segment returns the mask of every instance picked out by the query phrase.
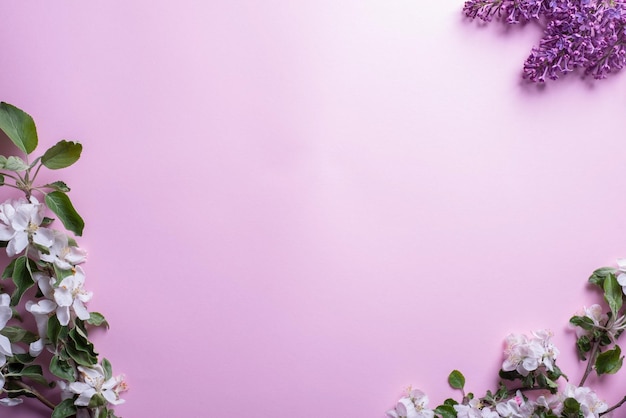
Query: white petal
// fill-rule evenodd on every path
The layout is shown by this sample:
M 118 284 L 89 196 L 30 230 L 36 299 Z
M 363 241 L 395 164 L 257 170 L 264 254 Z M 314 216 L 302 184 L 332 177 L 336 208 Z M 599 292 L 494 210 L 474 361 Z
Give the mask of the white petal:
M 40 302 L 36 304 L 32 301 L 28 301 L 26 305 L 26 309 L 33 314 L 47 315 L 52 312 L 57 308 L 57 304 L 53 301 L 45 299 L 40 301 Z
M 45 346 L 44 340 L 42 339 L 38 339 L 29 345 L 29 354 L 33 357 L 37 357 L 43 350 Z
M 37 244 L 41 245 L 48 248 L 54 243 L 54 236 L 52 230 L 46 228 L 40 227 L 33 235 L 33 241 Z
M 61 326 L 66 326 L 69 324 L 70 315 L 69 311 L 69 307 L 63 307 L 59 306 L 56 311 L 57 317 Z
M 85 391 L 81 393 L 74 403 L 77 406 L 87 406 L 92 396 L 96 393 L 95 389 L 91 388 L 91 389 Z
M 93 387 L 83 382 L 73 382 L 69 384 L 68 389 L 70 391 L 76 394 L 79 394 L 91 389 L 93 389 Z
M 0 225 L 0 240 L 3 241 L 8 241 L 13 238 L 14 234 L 15 236 L 15 231 L 11 228 L 5 225 Z
M 6 306 L 0 306 L 0 329 L 4 328 L 6 325 L 9 319 L 11 319 L 12 315 L 12 310 L 10 307 Z
M 24 400 L 20 398 L 3 398 L 1 399 L 0 400 L 0 404 L 4 406 L 13 406 L 21 404 Z M 2 384 L 4 384 L 4 379 L 1 380 L 3 380 Z
M 12 356 L 13 354 L 10 341 L 6 336 L 2 335 L 0 335 L 0 354 L 4 355 L 5 356 Z
M 74 312 L 76 313 L 77 317 L 81 319 L 82 320 L 86 320 L 90 318 L 90 314 L 89 313 L 81 301 L 77 299 L 75 299 L 73 305 Z
M 125 402 L 124 400 L 119 398 L 118 394 L 112 390 L 103 390 L 102 393 L 106 400 L 113 405 L 119 405 Z
M 27 247 L 28 241 L 27 233 L 20 231 L 10 240 L 7 246 L 7 254 L 11 257 L 15 256 L 15 255 L 20 253 Z
M 71 291 L 71 287 L 66 287 L 68 279 L 64 279 L 61 285 L 62 287 L 56 288 L 54 291 L 54 298 L 56 302 L 59 306 L 68 307 L 72 305 L 73 301 L 73 297 Z

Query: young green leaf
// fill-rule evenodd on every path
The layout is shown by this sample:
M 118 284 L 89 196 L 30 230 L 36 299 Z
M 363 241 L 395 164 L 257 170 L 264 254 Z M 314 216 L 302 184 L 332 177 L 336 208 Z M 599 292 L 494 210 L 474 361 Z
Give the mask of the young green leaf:
M 604 281 L 603 286 L 605 299 L 609 305 L 611 311 L 614 316 L 617 316 L 619 310 L 622 306 L 623 300 L 623 293 L 621 285 L 617 281 L 615 274 L 609 274 Z
M 578 326 L 584 329 L 585 330 L 591 330 L 593 329 L 595 325 L 593 321 L 590 317 L 586 316 L 573 316 L 570 320 L 569 322 L 574 325 Z
M 54 170 L 67 167 L 75 163 L 80 157 L 82 150 L 82 145 L 79 143 L 62 140 L 47 150 L 41 158 L 42 164 L 48 168 Z
M 35 123 L 32 117 L 20 109 L 3 101 L 0 105 L 0 128 L 18 148 L 26 154 L 30 154 L 37 146 L 38 140 Z
M 465 378 L 461 372 L 457 370 L 453 370 L 450 374 L 448 378 L 448 382 L 451 387 L 455 389 L 458 389 L 463 390 L 465 383 Z
M 23 328 L 14 326 L 7 326 L 0 330 L 0 334 L 5 336 L 13 343 L 23 342 L 29 344 L 37 340 L 39 338 L 35 334 Z
M 2 279 L 4 279 L 11 278 L 13 275 L 14 274 L 14 270 L 17 259 L 13 259 L 7 266 L 4 270 L 2 274 Z
M 61 359 L 60 357 L 56 355 L 52 357 L 50 364 L 50 370 L 54 375 L 58 377 L 66 380 L 72 382 L 76 381 L 76 371 L 69 361 Z
M 566 398 L 564 402 L 563 401 L 564 409 L 563 413 L 564 412 L 568 414 L 572 414 L 577 416 L 577 415 L 580 411 L 580 404 L 576 399 L 569 397 L 571 398 Z
M 18 304 L 24 292 L 34 285 L 34 282 L 30 271 L 31 269 L 27 264 L 32 262 L 25 256 L 22 256 L 18 258 L 17 257 L 12 276 L 13 282 L 15 283 L 16 287 L 11 297 L 11 303 L 14 307 Z
M 65 193 L 58 191 L 54 191 L 45 195 L 45 202 L 52 212 L 56 214 L 67 230 L 74 232 L 77 235 L 81 237 L 84 226 L 84 222 L 73 206 L 69 198 Z
M 589 278 L 589 282 L 593 284 L 600 286 L 598 287 L 603 287 L 603 283 L 606 277 L 607 277 L 611 274 L 615 274 L 617 271 L 617 269 L 610 267 L 604 267 L 595 270 Z
M 58 344 L 59 339 L 62 332 L 63 327 L 60 323 L 56 315 L 52 315 L 48 320 L 47 335 L 48 339 L 55 348 Z
M 109 325 L 105 318 L 101 313 L 97 312 L 90 312 L 90 316 L 87 320 L 86 322 L 91 325 L 96 326 L 104 326 L 107 330 L 109 327 Z
M 36 382 L 45 385 L 49 384 L 45 378 L 44 379 L 42 368 L 40 365 L 27 365 L 19 374 L 20 376 L 25 377 Z
M 110 362 L 105 358 L 102 359 L 101 363 L 105 376 L 105 380 L 107 380 L 111 378 L 112 376 L 112 367 Z
M 598 355 L 595 364 L 596 371 L 598 375 L 607 374 L 614 374 L 619 371 L 622 366 L 623 361 L 623 357 L 620 357 L 621 353 L 620 347 L 616 345 L 613 349 L 604 352 Z
M 70 188 L 67 185 L 67 184 L 62 181 L 55 181 L 55 182 L 44 185 L 43 187 L 50 188 L 54 190 L 66 193 L 70 192 Z
M 18 172 L 24 171 L 28 169 L 29 167 L 21 158 L 14 156 L 10 156 L 7 160 L 4 168 L 11 171 Z
M 64 400 L 56 406 L 50 418 L 65 418 L 73 416 L 77 414 L 77 408 L 74 404 L 74 398 L 70 398 Z
M 453 406 L 443 404 L 445 405 L 440 405 L 435 408 L 434 411 L 435 413 L 443 418 L 455 418 L 457 417 L 457 413 Z

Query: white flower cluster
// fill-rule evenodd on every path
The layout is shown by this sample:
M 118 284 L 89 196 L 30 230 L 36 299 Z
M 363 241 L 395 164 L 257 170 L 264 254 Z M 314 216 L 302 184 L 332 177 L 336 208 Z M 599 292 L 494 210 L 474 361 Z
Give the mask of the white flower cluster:
M 507 356 L 502 365 L 502 370 L 508 372 L 513 371 L 517 371 L 520 375 L 525 376 L 543 366 L 550 371 L 554 371 L 554 363 L 560 351 L 554 346 L 550 340 L 552 333 L 546 330 L 534 331 L 533 334 L 534 338 L 529 338 L 525 335 L 511 334 L 506 337 L 506 344 L 505 355 Z
M 69 239 L 65 233 L 43 226 L 45 208 L 34 196 L 29 199 L 9 200 L 0 205 L 0 241 L 7 242 L 6 252 L 10 258 L 25 253 L 29 258 L 50 264 L 53 275 L 48 275 L 41 272 L 33 272 L 32 276 L 44 297 L 36 301 L 28 300 L 25 305 L 26 310 L 32 314 L 36 320 L 39 339 L 29 345 L 29 354 L 36 358 L 46 347 L 49 316 L 56 315 L 60 325 L 67 327 L 73 316 L 85 321 L 91 317 L 85 305 L 92 297 L 92 293 L 84 290 L 85 273 L 79 265 L 86 260 L 86 252 Z M 90 368 L 79 366 L 79 381 L 70 383 L 60 382 L 60 386 L 67 388 L 66 393 L 79 394 L 75 402 L 75 406 L 88 406 L 90 398 L 96 394 L 102 395 L 109 403 L 116 405 L 123 402 L 118 394 L 127 388 L 122 376 L 105 379 L 101 365 L 95 365 Z M 0 330 L 5 327 L 7 322 L 12 316 L 9 296 L 3 293 L 0 297 Z M 13 356 L 11 342 L 4 336 L 0 334 L 0 368 L 6 363 L 6 356 Z M 0 404 L 12 406 L 22 399 L 0 399 Z M 4 384 L 4 378 L 0 372 L 0 389 Z M 55 347 L 47 347 L 52 351 Z
M 565 389 L 553 395 L 547 396 L 542 395 L 533 400 L 525 398 L 519 390 L 510 398 L 496 402 L 478 398 L 466 399 L 464 403 L 453 405 L 457 418 L 533 418 L 538 416 L 537 411 L 550 411 L 559 416 L 564 411 L 566 399 L 573 398 L 579 403 L 581 416 L 585 418 L 599 418 L 601 413 L 605 417 L 609 417 L 608 404 L 598 398 L 597 394 L 587 386 L 577 387 L 567 383 Z M 546 330 L 532 332 L 532 338 L 522 335 L 511 334 L 506 339 L 505 360 L 502 367 L 502 371 L 517 371 L 520 375 L 525 376 L 543 366 L 550 371 L 554 370 L 555 364 L 559 351 L 550 341 L 551 333 Z M 409 390 L 407 395 L 399 400 L 395 408 L 387 412 L 387 418 L 434 418 L 434 411 L 427 408 L 428 404 L 428 398 L 426 394 L 418 389 Z M 586 312 L 598 320 L 601 316 L 601 312 L 593 305 Z
M 486 405 L 480 400 L 475 398 L 469 401 L 468 405 L 455 405 L 454 408 L 457 412 L 457 418 L 532 418 L 537 416 L 536 412 L 539 407 L 546 410 L 551 410 L 554 414 L 559 415 L 563 412 L 564 407 L 564 403 L 567 398 L 574 398 L 580 405 L 580 411 L 585 418 L 598 418 L 600 414 L 604 412 L 608 409 L 608 405 L 599 399 L 595 393 L 589 387 L 577 387 L 568 384 L 564 391 L 548 397 L 540 396 L 534 401 L 529 399 L 525 399 L 519 390 L 514 397 L 505 401 L 497 403 L 494 408 Z
M 421 391 L 413 389 L 414 390 L 409 390 L 407 396 L 401 398 L 394 409 L 387 411 L 387 416 L 390 418 L 434 418 L 434 412 L 427 408 L 429 400 L 426 394 Z

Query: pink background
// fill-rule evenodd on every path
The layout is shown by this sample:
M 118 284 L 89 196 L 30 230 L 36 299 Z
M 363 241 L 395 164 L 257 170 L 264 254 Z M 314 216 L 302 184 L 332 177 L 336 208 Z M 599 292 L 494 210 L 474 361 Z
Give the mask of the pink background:
M 567 320 L 576 310 L 599 299 L 584 283 L 590 272 L 623 256 L 626 230 L 623 153 L 626 74 L 595 84 L 571 77 L 540 90 L 519 85 L 521 65 L 539 35 L 537 28 L 478 27 L 461 19 L 462 0 L 234 1 L 178 0 L 39 1 L 2 1 L 0 99 L 27 110 L 38 123 L 41 151 L 61 139 L 80 140 L 86 149 L 80 162 L 60 175 L 73 189 L 71 196 L 87 224 L 81 244 L 89 250 L 88 287 L 96 293 L 89 308 L 105 313 L 113 328 L 96 336 L 96 346 L 128 380 L 127 403 L 116 410 L 123 417 L 382 417 L 410 383 L 429 393 L 433 406 L 454 394 L 445 381 L 455 367 L 466 374 L 469 388 L 480 394 L 494 385 L 505 335 L 549 327 L 562 353 L 558 363 L 577 383 L 584 369 L 577 364 Z M 601 395 L 611 403 L 623 397 L 626 373 L 602 380 Z M 25 408 L 1 412 L 10 417 L 34 417 L 33 409 Z

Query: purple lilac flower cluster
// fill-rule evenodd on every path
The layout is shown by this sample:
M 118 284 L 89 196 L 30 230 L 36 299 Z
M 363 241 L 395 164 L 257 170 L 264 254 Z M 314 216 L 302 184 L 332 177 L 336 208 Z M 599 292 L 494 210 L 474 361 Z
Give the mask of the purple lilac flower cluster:
M 466 16 L 488 22 L 494 17 L 513 24 L 535 21 L 544 27 L 544 35 L 537 46 L 533 47 L 529 56 L 524 64 L 523 77 L 534 82 L 544 82 L 546 78 L 555 80 L 561 76 L 578 69 L 582 69 L 584 75 L 600 79 L 606 78 L 610 73 L 620 70 L 626 63 L 626 0 L 467 0 L 463 10 Z

